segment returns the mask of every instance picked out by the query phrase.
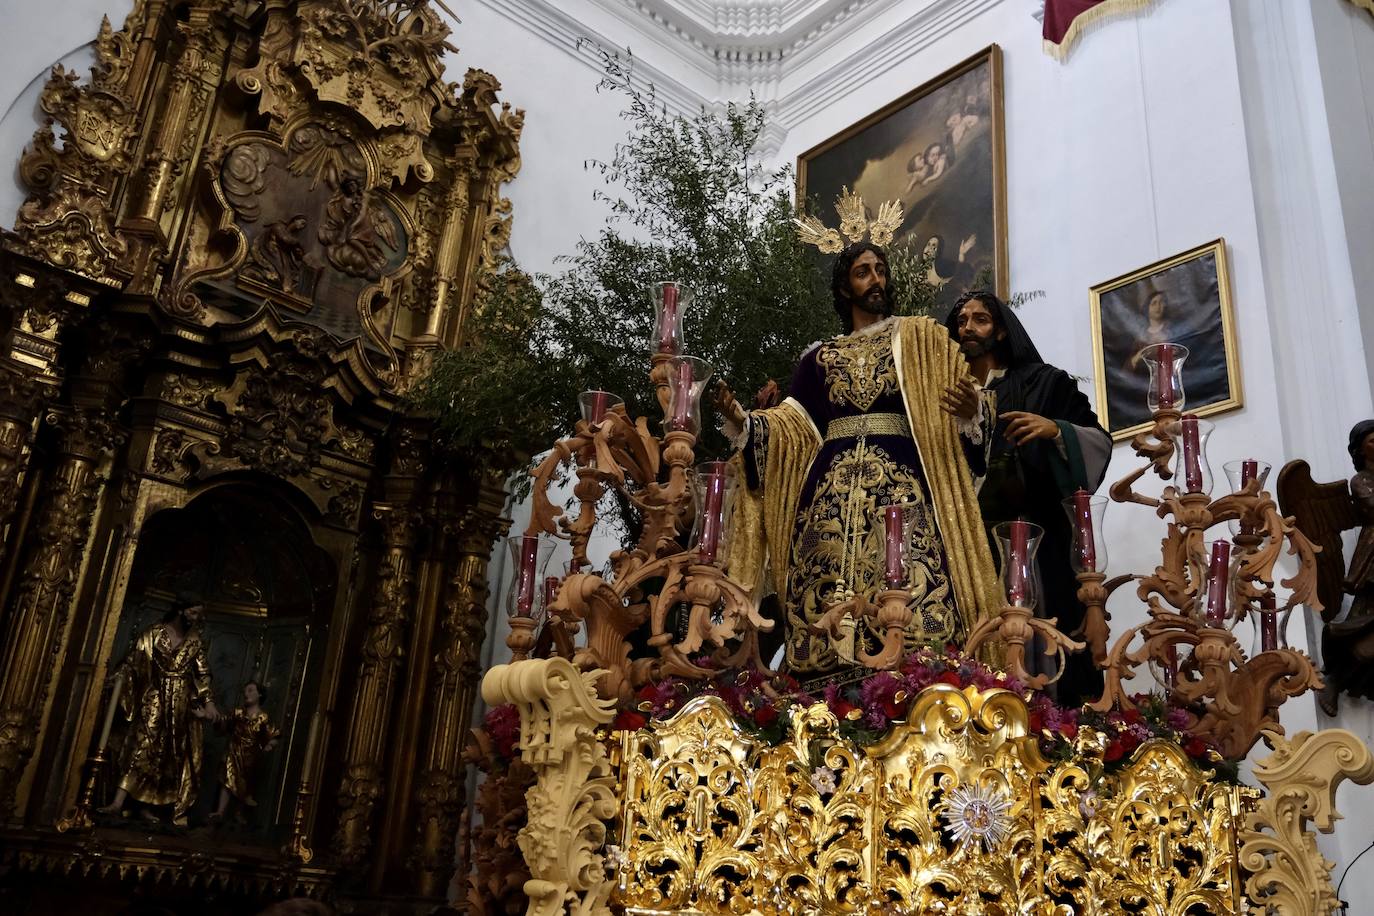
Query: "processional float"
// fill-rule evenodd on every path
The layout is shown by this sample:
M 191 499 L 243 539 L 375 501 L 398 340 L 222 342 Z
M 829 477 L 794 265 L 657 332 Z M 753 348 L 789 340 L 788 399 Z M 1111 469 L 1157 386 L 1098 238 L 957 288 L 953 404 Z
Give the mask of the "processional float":
M 1340 729 L 1286 736 L 1277 716 L 1283 702 L 1321 684 L 1310 658 L 1286 644 L 1287 618 L 1300 605 L 1316 611 L 1314 548 L 1264 489 L 1268 465 L 1248 459 L 1226 465 L 1230 491 L 1215 498 L 1206 449 L 1211 424 L 1185 412 L 1182 345 L 1148 347 L 1150 428 L 1131 442 L 1143 465 L 1110 488 L 1111 500 L 1151 508 L 1165 525 L 1160 563 L 1151 573 L 1108 576 L 1103 517 L 1108 499 L 1081 492 L 1066 500 L 1085 623 L 1076 635 L 1058 631 L 1051 608 L 1038 607 L 1037 526 L 1015 521 L 998 527 L 1005 605 L 968 635 L 962 651 L 938 645 L 904 656 L 902 639 L 912 616 L 902 570 L 908 528 L 901 507 L 885 507 L 885 587 L 873 595 L 838 594 L 822 626 L 857 665 L 853 679 L 810 694 L 765 666 L 758 637 L 774 625 L 727 565 L 736 470 L 726 461 L 692 465 L 710 366 L 683 352 L 682 317 L 691 295 L 679 282 L 663 282 L 653 288 L 657 317 L 649 377 L 664 413 L 662 437 L 610 392 L 585 392 L 580 420 L 534 472 L 534 509 L 527 531 L 511 539 L 510 663 L 489 670 L 481 688 L 492 710 L 475 743 L 490 772 L 478 800 L 485 822 L 471 835 L 472 907 L 509 906 L 523 894 L 529 914 L 598 913 L 863 914 L 1330 913 L 1338 902 L 1310 827 L 1330 831 L 1339 782 L 1374 780 L 1374 757 L 1354 735 Z M 1085 646 L 1106 677 L 1103 696 L 1080 710 L 1062 709 L 1045 692 L 1057 666 L 1030 658 L 1031 649 L 1055 655 Z M 639 539 L 591 572 L 587 551 L 602 500 L 613 489 L 643 518 Z M 1145 621 L 1112 638 L 1104 605 L 1128 584 L 1146 608 Z M 576 516 L 551 502 L 548 488 L 566 463 L 574 466 Z M 1262 790 L 1237 784 L 1234 767 L 1262 737 L 1273 751 L 1253 768 Z M 573 554 L 566 577 L 544 576 L 555 537 L 568 539 Z M 1282 602 L 1275 590 L 1276 567 L 1285 548 L 1297 562 Z M 1151 470 L 1168 483 L 1157 499 L 1134 489 Z M 853 639 L 865 622 L 873 639 Z

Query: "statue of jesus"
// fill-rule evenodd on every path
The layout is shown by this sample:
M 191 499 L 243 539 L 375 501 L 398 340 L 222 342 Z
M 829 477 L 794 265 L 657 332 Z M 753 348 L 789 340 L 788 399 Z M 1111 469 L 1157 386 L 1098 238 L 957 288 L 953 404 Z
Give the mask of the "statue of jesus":
M 744 413 L 736 409 L 726 428 L 740 444 L 749 494 L 738 502 L 730 575 L 748 584 L 771 584 L 783 603 L 786 669 L 800 677 L 819 678 L 846 666 L 830 636 L 813 631 L 829 607 L 850 594 L 871 596 L 884 589 L 885 506 L 904 503 L 914 520 L 906 546 L 905 576 L 913 615 L 907 645 L 958 638 L 1000 607 L 1001 599 L 973 485 L 973 473 L 983 473 L 983 445 L 991 419 L 964 357 L 941 324 L 929 318 L 893 317 L 887 255 L 880 246 L 859 240 L 840 251 L 833 270 L 832 291 L 843 334 L 811 347 L 799 360 L 787 399 L 778 406 Z M 766 568 L 772 579 L 761 583 Z

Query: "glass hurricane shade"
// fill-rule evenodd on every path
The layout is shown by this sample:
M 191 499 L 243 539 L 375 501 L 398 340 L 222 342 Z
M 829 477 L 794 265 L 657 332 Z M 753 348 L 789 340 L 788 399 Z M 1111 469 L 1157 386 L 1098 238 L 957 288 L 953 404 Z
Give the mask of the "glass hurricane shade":
M 1287 630 L 1292 607 L 1281 612 L 1277 611 L 1275 597 L 1272 591 L 1268 591 L 1260 598 L 1258 607 L 1250 609 L 1249 614 L 1253 628 L 1251 658 L 1267 651 L 1288 648 Z
M 1174 486 L 1181 492 L 1190 493 L 1211 494 L 1213 480 L 1207 456 L 1207 444 L 1215 425 L 1192 415 L 1185 415 L 1179 420 L 1169 425 L 1168 433 L 1175 448 L 1173 479 Z
M 926 511 L 922 503 L 911 501 L 881 506 L 879 520 L 884 532 L 884 545 L 883 580 L 886 588 L 903 588 L 908 584 L 910 563 L 913 555 L 912 546 L 917 527 L 924 529 L 927 523 L 925 516 Z
M 1142 348 L 1140 355 L 1148 367 L 1147 406 L 1151 414 L 1161 409 L 1183 410 L 1186 402 L 1182 379 L 1183 366 L 1189 354 L 1187 347 L 1171 343 L 1160 343 Z
M 1271 468 L 1270 464 L 1254 459 L 1243 459 L 1227 462 L 1224 466 L 1224 471 L 1227 477 L 1232 493 L 1241 493 L 1251 480 L 1259 480 L 1259 490 L 1263 491 Z M 1239 519 L 1232 519 L 1228 523 L 1233 536 L 1243 533 L 1253 533 Z
M 683 315 L 693 298 L 692 292 L 676 280 L 656 282 L 651 289 L 651 298 L 654 306 L 655 322 L 653 332 L 653 352 L 675 356 L 680 355 L 683 349 Z
M 735 469 L 726 461 L 712 461 L 699 464 L 695 467 L 692 477 L 693 493 L 696 515 L 692 538 L 697 550 L 697 562 L 708 566 L 724 559 L 728 545 L 729 525 L 736 484 Z
M 1039 602 L 1041 588 L 1036 557 L 1044 530 L 1039 526 L 1023 520 L 998 523 L 993 530 L 1001 561 L 1000 579 L 1008 604 L 1033 610 Z
M 588 423 L 592 428 L 596 428 L 605 418 L 612 409 L 623 405 L 623 399 L 610 392 L 599 390 L 583 391 L 579 396 L 579 402 L 582 419 Z
M 530 535 L 526 534 L 506 538 L 511 560 L 512 577 L 507 600 L 507 609 L 510 616 L 533 618 L 541 616 L 545 610 L 539 585 L 544 579 L 544 570 L 554 550 L 554 541 L 546 535 Z
M 1235 569 L 1237 557 L 1233 557 L 1231 541 L 1223 538 L 1204 543 L 1207 560 L 1205 568 L 1200 610 L 1203 620 L 1207 626 L 1218 628 L 1228 628 L 1234 625 L 1233 610 L 1236 606 L 1235 593 Z
M 1071 565 L 1075 573 L 1092 572 L 1103 572 L 1107 567 L 1107 546 L 1104 535 L 1104 519 L 1108 501 L 1107 497 L 1094 495 L 1081 489 L 1062 502 L 1069 519 L 1072 539 L 1070 553 Z
M 676 356 L 668 361 L 669 399 L 665 427 L 668 432 L 685 431 L 696 435 L 701 431 L 701 397 L 713 373 L 713 368 L 702 359 L 691 356 Z

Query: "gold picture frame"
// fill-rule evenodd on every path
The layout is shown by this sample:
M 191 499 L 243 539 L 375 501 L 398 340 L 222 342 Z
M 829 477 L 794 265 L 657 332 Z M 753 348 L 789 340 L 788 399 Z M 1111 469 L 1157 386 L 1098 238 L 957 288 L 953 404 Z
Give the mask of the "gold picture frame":
M 1243 407 L 1243 396 L 1225 240 L 1220 238 L 1092 287 L 1090 294 L 1098 420 L 1115 441 L 1124 441 L 1151 427 L 1145 402 L 1148 371 L 1138 353 L 1144 346 L 1165 341 L 1186 345 L 1190 351 L 1183 368 L 1185 411 L 1203 418 Z
M 865 199 L 872 216 L 882 201 L 902 201 L 905 217 L 890 248 L 909 243 L 937 247 L 934 272 L 943 281 L 938 303 L 951 306 L 959 294 L 987 269 L 993 270 L 993 288 L 1005 299 L 1009 290 L 1004 109 L 1001 50 L 995 43 L 889 103 L 799 156 L 797 163 L 797 203 L 804 208 L 808 202 L 826 218 L 842 187 L 849 187 Z M 945 155 L 931 152 L 938 146 Z

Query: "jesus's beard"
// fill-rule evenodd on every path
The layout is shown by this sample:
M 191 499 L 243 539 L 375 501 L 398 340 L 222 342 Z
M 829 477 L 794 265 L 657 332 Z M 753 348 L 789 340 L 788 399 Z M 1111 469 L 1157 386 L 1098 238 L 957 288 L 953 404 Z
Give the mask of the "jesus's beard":
M 993 336 L 984 337 L 973 333 L 961 339 L 961 348 L 966 358 L 971 360 L 982 356 L 992 351 L 997 342 Z
M 857 303 L 860 308 L 871 314 L 880 316 L 885 318 L 891 316 L 894 310 L 894 303 L 887 289 L 881 286 L 874 286 Z

